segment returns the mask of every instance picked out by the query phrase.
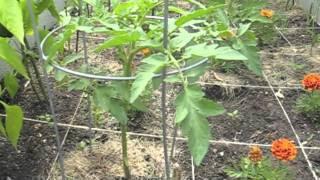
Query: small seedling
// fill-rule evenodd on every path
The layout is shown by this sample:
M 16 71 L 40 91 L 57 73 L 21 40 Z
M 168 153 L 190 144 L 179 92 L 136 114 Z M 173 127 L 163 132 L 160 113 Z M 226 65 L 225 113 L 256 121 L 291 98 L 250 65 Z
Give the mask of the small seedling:
M 238 119 L 239 116 L 238 111 L 239 110 L 235 110 L 235 111 L 227 113 L 227 115 L 233 119 L 233 120 Z
M 39 120 L 47 122 L 52 122 L 53 120 L 51 115 L 49 114 L 45 114 L 43 115 L 39 115 L 38 118 Z

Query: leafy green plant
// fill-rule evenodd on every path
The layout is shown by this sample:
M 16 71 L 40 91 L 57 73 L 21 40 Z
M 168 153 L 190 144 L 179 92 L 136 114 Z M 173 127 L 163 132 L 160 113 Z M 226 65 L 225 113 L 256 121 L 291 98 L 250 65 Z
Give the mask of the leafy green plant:
M 31 56 L 32 52 L 30 47 L 25 37 L 33 33 L 30 16 L 27 7 L 26 0 L 19 0 L 21 1 L 14 0 L 10 1 L 0 0 L 0 60 L 3 61 L 11 67 L 13 71 L 6 74 L 3 81 L 4 83 L 0 87 L 0 101 L 2 106 L 6 113 L 6 117 L 5 121 L 0 120 L 0 130 L 1 134 L 9 139 L 12 144 L 16 147 L 22 125 L 23 113 L 21 107 L 14 105 L 9 105 L 5 103 L 3 97 L 7 94 L 13 98 L 17 93 L 19 86 L 19 81 L 17 77 L 19 74 L 28 80 L 31 75 L 29 69 L 25 67 L 30 61 L 38 79 L 40 76 L 35 64 L 33 60 L 34 56 Z M 41 14 L 44 10 L 48 9 L 54 17 L 58 17 L 59 16 L 55 8 L 53 0 L 44 1 L 32 1 L 37 15 Z M 15 38 L 21 46 L 21 48 L 14 47 L 12 42 L 16 40 L 12 39 Z M 39 80 L 39 81 L 41 85 L 41 80 Z
M 232 178 L 246 180 L 244 179 L 255 180 L 284 180 L 291 179 L 290 173 L 288 169 L 284 166 L 280 164 L 276 165 L 270 161 L 272 160 L 265 158 L 258 163 L 256 163 L 252 162 L 249 158 L 246 157 L 241 159 L 240 164 L 235 167 L 226 169 L 225 172 Z
M 223 43 L 227 43 L 239 51 L 249 59 L 243 62 L 248 68 L 257 75 L 261 75 L 261 62 L 260 57 L 257 53 L 258 47 L 276 40 L 277 34 L 276 30 L 274 27 L 284 21 L 284 17 L 280 16 L 279 14 L 268 8 L 270 4 L 265 0 L 252 1 L 250 0 L 221 0 L 219 1 L 207 1 L 203 3 L 214 5 L 221 2 L 226 4 L 225 8 L 216 12 L 215 17 L 215 22 L 217 23 L 218 39 Z M 226 62 L 219 65 L 223 68 L 223 69 L 237 71 L 238 64 Z
M 228 4 L 228 9 L 229 15 L 232 19 L 233 23 L 239 24 L 239 22 L 246 23 L 250 22 L 252 27 L 251 29 L 255 32 L 260 44 L 264 44 L 273 41 L 276 36 L 276 30 L 272 27 L 283 18 L 272 10 L 267 8 L 269 5 L 267 1 L 265 0 L 252 1 L 248 0 L 242 0 L 230 1 L 226 0 Z
M 307 92 L 307 94 L 304 94 L 299 97 L 297 101 L 296 107 L 298 111 L 303 113 L 308 116 L 311 117 L 315 115 L 320 113 L 320 91 L 315 91 L 311 92 Z
M 152 91 L 158 88 L 161 78 L 152 78 L 155 74 L 160 73 L 165 67 L 169 70 L 178 70 L 177 74 L 165 78 L 166 83 L 180 84 L 182 89 L 175 99 L 176 112 L 175 123 L 182 131 L 183 135 L 188 138 L 188 146 L 196 165 L 200 165 L 208 150 L 211 134 L 207 117 L 220 115 L 225 112 L 224 108 L 218 103 L 205 97 L 201 87 L 195 83 L 200 76 L 204 74 L 208 66 L 213 64 L 217 61 L 231 61 L 243 63 L 256 74 L 261 74 L 261 65 L 256 46 L 256 37 L 251 29 L 251 23 L 242 23 L 233 24 L 226 12 L 225 4 L 219 3 L 208 6 L 197 1 L 190 1 L 196 8 L 190 12 L 171 5 L 171 11 L 180 15 L 177 19 L 170 19 L 168 33 L 170 38 L 168 49 L 163 48 L 163 23 L 146 17 L 153 9 L 162 4 L 162 1 L 154 0 L 131 0 L 116 3 L 111 12 L 102 1 L 87 1 L 94 9 L 90 17 L 84 16 L 70 18 L 66 16 L 62 19 L 70 19 L 65 21 L 64 31 L 52 40 L 51 47 L 46 50 L 50 62 L 63 66 L 75 64 L 78 54 L 72 55 L 65 55 L 64 44 L 70 40 L 75 32 L 82 31 L 81 33 L 96 34 L 107 36 L 106 40 L 95 47 L 90 47 L 89 53 L 100 53 L 111 50 L 115 51 L 118 62 L 122 65 L 122 72 L 112 72 L 115 76 L 121 74 L 126 77 L 135 76 L 136 80 L 122 81 L 98 82 L 80 78 L 72 78 L 61 72 L 56 71 L 56 78 L 68 84 L 68 89 L 85 91 L 90 95 L 94 105 L 101 110 L 110 113 L 119 123 L 121 131 L 123 167 L 126 178 L 131 178 L 127 153 L 127 130 L 130 113 L 134 111 L 148 111 L 149 98 Z M 207 58 L 209 62 L 186 72 L 181 71 L 183 67 L 190 65 Z M 102 74 L 106 72 L 82 65 L 77 71 Z M 138 56 L 144 51 L 142 59 Z M 61 55 L 66 57 L 60 59 Z M 135 64 L 139 64 L 136 69 Z

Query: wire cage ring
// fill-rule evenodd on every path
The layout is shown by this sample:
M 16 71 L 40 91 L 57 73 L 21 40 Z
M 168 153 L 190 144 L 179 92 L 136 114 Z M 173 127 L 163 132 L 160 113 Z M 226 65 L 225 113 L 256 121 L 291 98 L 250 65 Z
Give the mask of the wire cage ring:
M 126 76 L 128 77 L 122 76 L 98 75 L 89 73 L 87 73 L 80 72 L 64 67 L 63 67 L 57 64 L 51 63 L 49 62 L 54 68 L 63 72 L 80 78 L 93 79 L 101 81 L 126 81 L 135 80 L 137 76 Z M 184 67 L 179 70 L 173 70 L 166 72 L 166 76 L 170 76 L 178 74 L 182 72 L 188 71 L 200 66 L 208 62 L 208 58 L 205 58 L 197 62 Z M 56 28 L 51 31 L 45 36 L 40 45 L 40 50 L 42 58 L 46 61 L 48 61 L 49 57 L 45 54 L 44 49 L 44 47 L 47 41 L 53 34 L 62 29 L 66 26 L 64 25 Z M 159 78 L 163 76 L 163 73 L 153 74 L 153 78 Z M 149 16 L 147 17 L 151 19 L 162 20 L 162 18 L 157 16 Z

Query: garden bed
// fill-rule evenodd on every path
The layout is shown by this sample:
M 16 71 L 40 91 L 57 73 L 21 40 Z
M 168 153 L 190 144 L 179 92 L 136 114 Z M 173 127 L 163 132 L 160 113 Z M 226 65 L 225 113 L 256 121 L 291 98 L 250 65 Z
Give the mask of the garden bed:
M 220 116 L 209 118 L 210 125 L 214 140 L 253 143 L 269 144 L 274 140 L 282 137 L 295 138 L 287 120 L 274 95 L 264 78 L 249 73 L 245 66 L 236 66 L 229 69 L 214 68 L 201 78 L 202 85 L 207 97 L 219 101 L 226 109 L 228 114 Z M 313 56 L 310 56 L 310 49 L 311 39 L 310 34 L 306 29 L 294 30 L 282 29 L 283 33 L 292 46 L 279 35 L 273 44 L 263 46 L 261 53 L 264 72 L 273 86 L 289 86 L 297 89 L 279 91 L 281 101 L 304 145 L 308 147 L 320 147 L 320 124 L 297 112 L 295 108 L 296 99 L 303 93 L 299 88 L 302 76 L 310 71 L 315 72 L 320 70 L 320 57 L 316 52 L 320 49 L 315 46 Z M 57 152 L 54 133 L 51 121 L 42 116 L 50 113 L 43 104 L 35 102 L 31 91 L 28 86 L 17 98 L 18 103 L 24 108 L 26 117 L 46 121 L 50 124 L 25 121 L 20 143 L 17 151 L 10 147 L 4 140 L 0 138 L 0 179 L 8 177 L 12 179 L 31 179 L 31 177 L 46 177 L 50 172 L 51 167 L 56 167 L 53 161 Z M 120 138 L 116 133 L 96 131 L 91 151 L 90 151 L 88 131 L 73 127 L 68 133 L 64 148 L 66 173 L 68 177 L 80 179 L 118 179 L 122 176 Z M 161 138 L 160 92 L 156 91 L 153 95 L 149 112 L 135 114 L 129 122 L 129 132 L 138 133 L 142 136 L 129 136 L 129 157 L 133 176 L 139 179 L 160 179 L 163 174 L 163 148 Z M 233 165 L 243 156 L 247 156 L 248 146 L 231 145 L 212 143 L 203 163 L 195 169 L 195 179 L 228 179 L 224 169 Z M 88 113 L 86 100 L 81 98 L 80 92 L 71 92 L 55 89 L 55 105 L 59 123 L 69 124 L 73 118 L 73 125 L 88 126 Z M 174 158 L 176 170 L 182 174 L 183 179 L 191 179 L 192 171 L 191 156 L 186 146 L 186 141 L 179 140 L 176 145 Z M 290 170 L 295 173 L 296 179 L 313 179 L 307 164 L 300 150 L 297 159 L 288 164 Z M 117 71 L 119 67 L 112 52 L 97 55 L 89 54 L 90 58 L 97 67 Z M 180 87 L 170 85 L 167 95 L 169 136 L 173 136 L 174 102 L 175 94 L 180 91 Z M 306 20 L 301 14 L 301 9 L 294 9 L 288 12 L 288 27 L 307 27 Z M 106 114 L 103 114 L 103 121 L 95 125 L 99 128 L 111 131 L 119 131 L 119 125 Z M 311 162 L 320 177 L 320 155 L 319 150 L 306 150 Z M 225 86 L 220 84 L 226 84 L 254 86 L 262 86 L 263 88 Z M 51 174 L 53 179 L 59 179 L 59 169 L 55 168 Z M 60 130 L 61 136 L 64 136 L 69 127 L 61 126 Z M 270 157 L 270 150 L 268 146 L 264 150 L 265 155 Z M 72 117 L 78 105 L 79 99 L 82 99 L 78 112 Z M 147 137 L 143 135 L 156 135 L 156 137 Z M 105 59 L 111 60 L 105 63 Z

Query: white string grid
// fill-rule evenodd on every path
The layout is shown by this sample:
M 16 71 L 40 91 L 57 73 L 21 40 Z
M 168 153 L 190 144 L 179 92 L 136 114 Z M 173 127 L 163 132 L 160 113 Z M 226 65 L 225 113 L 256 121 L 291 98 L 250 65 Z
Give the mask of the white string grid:
M 260 146 L 266 148 L 272 147 L 271 146 L 271 144 L 251 143 L 235 141 L 219 140 L 210 140 L 209 142 L 212 144 L 234 145 L 241 146 Z M 142 133 L 128 132 L 128 136 L 135 137 L 153 138 L 160 139 L 162 138 L 162 136 L 154 134 L 146 134 Z M 89 130 L 89 126 L 75 125 L 62 123 L 58 123 L 58 126 L 61 127 L 71 128 L 81 130 Z M 122 131 L 117 131 L 99 128 L 92 128 L 92 131 L 101 132 L 101 133 L 120 134 L 121 132 Z M 29 122 L 46 124 L 50 124 L 50 122 L 29 118 L 24 118 L 24 120 Z M 303 146 L 304 149 L 309 150 L 320 150 L 320 145 L 319 147 L 315 146 Z M 176 137 L 177 140 L 186 142 L 187 138 L 180 137 Z M 4 114 L 0 114 L 1 118 L 7 116 Z M 168 139 L 172 139 L 175 137 L 169 136 L 168 135 Z M 301 146 L 297 146 L 298 149 L 301 149 Z

